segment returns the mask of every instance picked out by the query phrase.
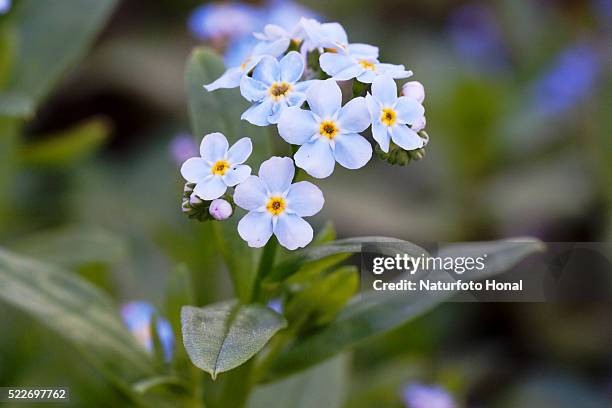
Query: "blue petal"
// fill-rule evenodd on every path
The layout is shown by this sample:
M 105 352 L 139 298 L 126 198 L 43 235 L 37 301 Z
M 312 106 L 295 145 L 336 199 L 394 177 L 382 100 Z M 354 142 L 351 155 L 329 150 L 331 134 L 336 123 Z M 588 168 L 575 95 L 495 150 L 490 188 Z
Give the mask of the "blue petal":
M 295 170 L 294 164 L 292 159 L 287 157 L 272 157 L 261 164 L 259 171 L 259 176 L 268 188 L 268 191 L 272 194 L 283 194 L 290 186 L 294 176 Z
M 373 137 L 380 147 L 383 152 L 388 153 L 389 149 L 390 141 L 390 137 L 388 127 L 378 120 L 375 120 L 372 125 L 372 131 Z
M 307 93 L 307 100 L 311 110 L 316 114 L 322 118 L 331 117 L 341 108 L 342 96 L 340 88 L 332 78 L 327 80 L 315 82 L 309 89 Z
M 290 83 L 294 83 L 300 79 L 303 73 L 304 69 L 304 62 L 303 58 L 299 53 L 295 51 L 290 51 L 286 56 L 281 59 L 279 63 L 280 67 L 280 79 Z
M 300 92 L 298 92 L 294 90 L 294 91 L 290 93 L 286 99 L 287 102 L 289 106 L 301 107 L 304 103 L 306 100 L 306 93 Z
M 297 107 L 290 107 L 285 110 L 280 118 L 278 129 L 280 135 L 287 143 L 301 145 L 305 143 L 318 132 L 318 124 L 314 119 L 310 111 L 303 110 Z
M 404 65 L 397 65 L 382 63 L 376 65 L 378 75 L 387 75 L 395 79 L 399 79 L 411 77 L 413 74 L 413 72 L 405 69 Z
M 214 162 L 225 159 L 228 149 L 229 145 L 227 140 L 223 134 L 217 132 L 206 135 L 203 139 L 200 146 L 200 155 L 206 160 L 210 162 Z
M 389 76 L 384 75 L 382 76 L 378 76 L 374 81 L 372 85 L 372 95 L 379 101 L 384 104 L 388 104 L 390 105 L 396 101 L 397 95 L 397 86 L 394 80 Z
M 258 176 L 249 176 L 241 183 L 236 188 L 234 194 L 234 202 L 240 207 L 249 211 L 258 209 L 265 206 L 268 194 L 267 187 L 263 181 Z
M 372 153 L 372 148 L 369 142 L 363 137 L 357 134 L 341 134 L 334 138 L 335 143 L 334 152 L 335 160 L 344 167 L 350 169 L 357 169 L 362 167 L 371 159 Z
M 296 215 L 285 213 L 279 217 L 274 229 L 274 233 L 278 239 L 279 243 L 284 247 L 290 250 L 293 250 L 304 247 L 312 241 L 313 237 L 313 228 L 304 220 Z
M 266 244 L 272 235 L 273 231 L 272 220 L 272 216 L 268 211 L 261 212 L 251 211 L 240 220 L 238 224 L 238 232 L 241 238 L 247 242 L 250 247 L 260 248 Z
M 348 80 L 355 77 L 365 69 L 357 63 L 353 57 L 337 53 L 323 53 L 319 59 L 321 69 L 336 80 Z
M 251 172 L 251 168 L 247 165 L 238 165 L 233 167 L 225 173 L 222 177 L 225 184 L 230 187 L 236 186 L 238 184 L 243 182 L 247 178 L 248 178 Z
M 302 181 L 291 185 L 287 194 L 287 210 L 296 214 L 301 217 L 316 215 L 322 208 L 324 204 L 324 198 L 320 189 L 312 183 L 306 181 Z
M 201 158 L 189 158 L 182 166 L 180 172 L 184 179 L 191 183 L 197 183 L 203 181 L 207 177 L 211 175 L 211 166 L 207 162 L 207 161 Z
M 253 55 L 269 55 L 273 57 L 277 57 L 281 55 L 286 51 L 290 44 L 289 38 L 280 38 L 270 42 L 261 42 L 257 44 L 253 50 Z
M 239 140 L 229 149 L 227 154 L 227 158 L 231 165 L 241 164 L 245 162 L 252 153 L 252 143 L 250 138 L 244 137 Z
M 333 172 L 335 165 L 335 161 L 329 141 L 325 137 L 320 137 L 314 141 L 303 145 L 299 148 L 294 157 L 297 166 L 305 170 L 310 175 L 316 178 L 324 178 L 330 176 Z
M 367 129 L 371 123 L 371 119 L 365 98 L 359 97 L 351 100 L 339 111 L 338 118 L 338 123 L 342 131 L 347 131 L 350 133 L 360 133 Z
M 348 48 L 349 54 L 353 56 L 358 59 L 378 59 L 379 51 L 378 47 L 373 46 L 368 44 L 356 43 L 352 43 L 354 44 L 349 44 Z
M 414 99 L 409 97 L 399 97 L 394 107 L 397 113 L 397 118 L 399 123 L 408 124 L 412 124 L 418 122 L 424 115 L 425 111 L 422 105 Z
M 276 58 L 269 56 L 264 56 L 254 69 L 253 74 L 253 78 L 263 83 L 269 87 L 271 85 L 275 82 L 280 81 L 280 70 L 279 63 Z
M 346 32 L 340 23 L 334 22 L 331 23 L 325 23 L 320 25 L 320 29 L 326 39 L 333 41 L 332 45 L 348 45 L 348 40 Z M 327 46 L 325 43 L 323 46 Z
M 240 83 L 240 92 L 244 98 L 251 102 L 255 102 L 262 101 L 268 94 L 268 89 L 270 88 L 263 83 L 248 76 L 244 76 Z
M 241 79 L 245 73 L 239 68 L 230 68 L 219 78 L 208 85 L 204 85 L 205 89 L 210 92 L 219 89 L 229 89 L 239 87 Z
M 391 137 L 394 143 L 406 150 L 412 150 L 417 149 L 423 147 L 424 141 L 416 132 L 411 129 L 406 125 L 399 124 L 394 126 L 390 129 Z
M 260 103 L 256 103 L 253 105 L 242 114 L 241 119 L 245 120 L 252 124 L 259 126 L 268 126 L 269 124 L 268 118 L 272 113 L 273 102 L 270 98 L 266 98 Z
M 364 69 L 362 73 L 358 76 L 357 77 L 358 81 L 359 81 L 363 83 L 370 84 L 375 80 L 378 75 L 375 71 L 367 70 Z
M 222 196 L 226 192 L 227 188 L 226 184 L 220 176 L 217 175 L 209 177 L 203 181 L 198 183 L 194 189 L 194 194 L 204 200 L 213 200 Z

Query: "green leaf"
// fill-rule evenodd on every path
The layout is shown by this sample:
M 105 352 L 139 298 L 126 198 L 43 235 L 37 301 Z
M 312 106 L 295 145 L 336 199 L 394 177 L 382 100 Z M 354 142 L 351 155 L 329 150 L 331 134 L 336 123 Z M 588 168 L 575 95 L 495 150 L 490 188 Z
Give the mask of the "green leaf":
M 111 126 L 106 119 L 98 118 L 93 118 L 62 132 L 44 136 L 41 141 L 24 146 L 21 153 L 21 159 L 24 164 L 32 166 L 43 167 L 67 167 L 72 165 L 87 158 L 98 150 L 107 140 L 111 130 Z
M 127 257 L 127 243 L 121 238 L 99 227 L 79 226 L 74 225 L 52 230 L 31 234 L 25 238 L 12 242 L 9 249 L 22 255 L 69 269 L 73 269 L 87 264 L 98 263 L 115 263 Z
M 347 355 L 340 355 L 324 363 L 298 374 L 277 382 L 260 386 L 255 389 L 247 404 L 247 408 L 289 407 L 294 408 L 311 408 L 315 407 L 336 408 L 342 407 L 347 395 L 349 383 L 349 359 Z
M 122 324 L 117 307 L 106 295 L 84 280 L 59 268 L 22 257 L 0 249 L 0 300 L 5 302 L 27 313 L 66 339 L 89 356 L 90 361 L 98 363 L 101 370 L 131 380 L 153 375 L 152 361 Z
M 368 292 L 358 297 L 354 298 L 328 326 L 311 336 L 300 340 L 279 356 L 272 366 L 273 372 L 271 378 L 281 377 L 303 369 L 331 357 L 352 347 L 364 340 L 391 330 L 426 312 L 438 304 L 450 298 L 453 294 L 449 292 L 417 293 L 410 295 L 400 292 L 396 294 L 381 294 L 372 292 Z M 529 255 L 543 249 L 541 241 L 529 240 L 521 241 L 501 241 L 485 243 L 472 243 L 451 245 L 441 249 L 436 256 L 443 257 L 459 257 L 480 256 L 484 253 L 488 254 L 486 270 L 472 273 L 465 272 L 461 277 L 462 280 L 478 280 L 507 271 Z M 452 280 L 451 275 L 443 271 L 432 271 L 427 278 L 434 280 Z
M 175 332 L 180 332 L 181 328 L 181 323 L 180 316 L 182 306 L 195 303 L 195 294 L 193 290 L 193 285 L 189 269 L 183 263 L 176 268 L 169 278 L 166 290 L 166 301 L 165 314 L 173 327 Z
M 40 0 L 23 0 L 15 4 L 15 11 L 11 18 L 16 32 L 18 48 L 11 75 L 3 90 L 19 96 L 32 107 L 44 98 L 69 67 L 82 57 L 109 16 L 116 4 L 116 0 L 46 0 L 42 6 Z M 25 114 L 32 111 L 22 108 L 20 114 Z
M 214 380 L 219 373 L 230 370 L 243 364 L 264 347 L 270 338 L 278 331 L 286 326 L 285 320 L 279 315 L 265 306 L 257 304 L 242 305 L 234 301 L 228 301 L 201 308 L 187 306 L 183 307 L 181 315 L 183 338 L 184 344 L 191 361 L 197 366 L 211 375 Z
M 333 241 L 321 245 L 308 247 L 297 251 L 275 267 L 272 271 L 263 281 L 263 285 L 274 285 L 286 279 L 296 273 L 301 267 L 307 263 L 317 261 L 338 254 L 345 254 L 360 253 L 362 249 L 363 244 L 385 243 L 385 250 L 394 253 L 400 252 L 415 256 L 420 256 L 428 252 L 420 247 L 409 242 L 393 238 L 383 237 L 356 237 L 352 238 Z

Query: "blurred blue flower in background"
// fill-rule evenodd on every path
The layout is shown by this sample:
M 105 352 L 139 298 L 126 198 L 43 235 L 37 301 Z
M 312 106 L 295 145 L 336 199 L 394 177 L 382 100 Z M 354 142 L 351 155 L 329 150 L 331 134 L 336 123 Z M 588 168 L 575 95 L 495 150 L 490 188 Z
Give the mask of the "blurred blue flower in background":
M 263 18 L 264 14 L 262 10 L 254 6 L 248 4 L 237 2 L 224 3 L 216 2 L 203 5 L 195 9 L 191 14 L 188 21 L 188 26 L 193 35 L 202 40 L 211 40 L 230 39 L 249 35 L 263 24 Z
M 154 306 L 144 301 L 132 301 L 122 305 L 121 310 L 121 315 L 124 323 L 132 334 L 133 334 L 141 345 L 149 352 L 153 352 L 153 337 L 151 331 L 151 322 L 154 316 L 157 312 Z M 171 326 L 167 320 L 158 316 L 156 328 L 157 332 L 163 351 L 165 360 L 170 361 L 172 357 L 175 338 Z
M 449 23 L 449 33 L 451 42 L 456 52 L 473 67 L 484 68 L 491 71 L 495 71 L 507 65 L 507 57 L 506 50 L 499 25 L 492 10 L 484 5 L 475 3 L 466 5 L 459 8 L 451 15 Z
M 596 15 L 603 24 L 608 24 L 608 28 L 610 28 L 609 24 L 612 20 L 612 0 L 593 0 L 593 5 Z
M 403 388 L 402 395 L 404 403 L 407 408 L 452 408 L 456 407 L 455 403 L 452 398 L 442 387 L 417 383 L 412 383 Z
M 180 133 L 175 135 L 170 142 L 169 147 L 170 154 L 173 159 L 176 163 L 181 164 L 190 158 L 198 155 L 198 147 L 193 138 L 190 134 L 186 133 Z
M 280 314 L 283 314 L 283 306 L 282 301 L 280 298 L 276 298 L 269 301 L 268 300 L 267 307 L 269 308 Z
M 12 0 L 0 0 L 0 14 L 6 14 L 10 9 L 12 5 Z
M 542 74 L 532 85 L 531 90 L 536 111 L 540 114 L 546 116 L 561 114 L 585 100 L 594 91 L 600 69 L 600 59 L 595 49 L 587 43 L 580 43 L 564 50 L 556 59 L 551 69 Z
M 272 24 L 277 25 L 287 30 L 293 29 L 298 23 L 302 17 L 313 19 L 320 20 L 320 16 L 313 11 L 295 2 L 288 0 L 270 0 L 266 6 L 266 24 Z

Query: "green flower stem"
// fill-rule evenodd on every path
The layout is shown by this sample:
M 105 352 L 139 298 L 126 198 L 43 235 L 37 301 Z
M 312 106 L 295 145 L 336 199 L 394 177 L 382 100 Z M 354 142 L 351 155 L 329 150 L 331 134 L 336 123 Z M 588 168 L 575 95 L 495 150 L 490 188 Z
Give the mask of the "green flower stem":
M 260 299 L 261 289 L 261 283 L 263 279 L 273 268 L 277 252 L 278 242 L 276 238 L 272 236 L 265 246 L 261 257 L 259 263 L 254 282 L 251 300 L 256 301 L 262 301 L 265 299 Z

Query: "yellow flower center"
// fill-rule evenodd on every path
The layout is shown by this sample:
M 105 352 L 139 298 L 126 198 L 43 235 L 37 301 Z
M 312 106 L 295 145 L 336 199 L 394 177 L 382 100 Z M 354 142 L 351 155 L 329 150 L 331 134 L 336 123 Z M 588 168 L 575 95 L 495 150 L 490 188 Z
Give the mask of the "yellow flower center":
M 393 109 L 389 108 L 384 108 L 382 111 L 381 119 L 382 123 L 389 127 L 393 126 L 396 122 L 397 116 L 397 114 Z
M 321 135 L 326 137 L 331 140 L 332 139 L 336 136 L 339 130 L 335 123 L 332 121 L 323 121 L 320 126 L 320 133 Z
M 269 89 L 269 93 L 273 98 L 273 99 L 277 101 L 288 94 L 291 90 L 292 89 L 292 85 L 286 82 L 276 82 L 278 83 L 273 83 L 271 87 Z
M 285 199 L 279 196 L 274 196 L 269 199 L 267 204 L 266 207 L 267 211 L 271 213 L 272 215 L 277 216 L 279 215 L 285 211 L 286 203 Z
M 336 48 L 324 48 L 324 52 L 331 53 L 338 53 L 338 49 Z
M 372 62 L 367 60 L 360 60 L 359 63 L 363 68 L 367 70 L 374 71 L 376 70 L 376 66 L 375 63 Z
M 219 160 L 212 166 L 211 173 L 214 175 L 219 175 L 223 176 L 229 169 L 230 167 L 229 162 L 225 160 Z

